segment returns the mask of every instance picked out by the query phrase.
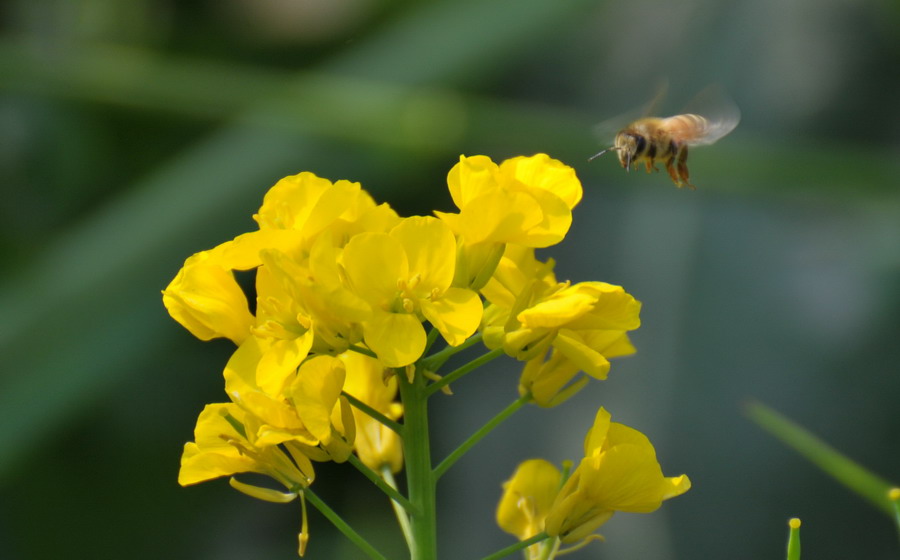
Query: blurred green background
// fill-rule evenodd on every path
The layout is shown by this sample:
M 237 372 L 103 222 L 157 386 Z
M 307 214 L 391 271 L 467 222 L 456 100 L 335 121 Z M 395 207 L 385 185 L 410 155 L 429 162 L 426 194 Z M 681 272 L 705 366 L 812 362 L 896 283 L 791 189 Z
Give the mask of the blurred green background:
M 513 542 L 492 521 L 501 483 L 523 458 L 576 459 L 598 405 L 651 437 L 666 475 L 689 474 L 695 487 L 651 516 L 619 514 L 602 529 L 608 539 L 570 557 L 607 559 L 784 558 L 788 517 L 801 517 L 804 559 L 896 558 L 898 541 L 890 521 L 762 432 L 741 414 L 742 401 L 755 397 L 791 417 L 880 475 L 900 483 L 900 109 L 900 4 L 894 1 L 713 1 L 463 0 L 432 2 L 357 0 L 231 0 L 196 2 L 153 0 L 9 0 L 0 7 L 0 263 L 0 558 L 294 558 L 300 507 L 258 502 L 231 490 L 223 480 L 183 489 L 176 484 L 179 456 L 204 403 L 224 400 L 220 372 L 232 349 L 229 342 L 199 343 L 166 315 L 159 293 L 188 256 L 255 227 L 250 218 L 266 189 L 282 176 L 305 170 L 333 179 L 352 179 L 405 215 L 451 209 L 444 176 L 460 154 L 506 157 L 543 151 L 575 167 L 586 191 L 567 241 L 541 255 L 558 259 L 558 277 L 619 283 L 644 303 L 637 355 L 615 363 L 608 381 L 592 384 L 566 406 L 546 411 L 530 407 L 496 431 L 440 481 L 441 557 L 477 559 Z M 670 83 L 664 112 L 676 112 L 708 83 L 722 84 L 742 109 L 744 119 L 731 137 L 690 155 L 695 192 L 676 190 L 664 175 L 626 174 L 611 156 L 585 161 L 609 141 L 592 134 L 594 124 L 642 105 L 664 78 Z M 436 397 L 433 424 L 436 456 L 442 456 L 516 396 L 517 364 L 502 360 L 454 385 L 455 397 Z M 349 465 L 322 465 L 315 490 L 391 557 L 404 557 L 388 506 Z M 308 558 L 362 558 L 314 511 Z

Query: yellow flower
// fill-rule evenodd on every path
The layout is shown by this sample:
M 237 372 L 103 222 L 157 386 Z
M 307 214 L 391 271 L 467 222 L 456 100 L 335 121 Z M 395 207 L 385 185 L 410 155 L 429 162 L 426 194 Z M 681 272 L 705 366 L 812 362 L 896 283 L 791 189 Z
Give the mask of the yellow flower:
M 256 339 L 250 338 L 232 356 L 225 369 L 225 389 L 232 401 L 259 421 L 254 436 L 257 445 L 275 445 L 284 444 L 287 449 L 301 453 L 317 461 L 333 460 L 338 462 L 345 461 L 351 451 L 355 435 L 355 426 L 350 405 L 341 395 L 345 374 L 343 363 L 335 357 L 323 355 L 307 359 L 296 372 L 289 375 L 280 383 L 281 391 L 273 394 L 258 383 L 256 374 L 263 350 Z M 340 426 L 332 422 L 332 416 L 336 409 Z
M 490 277 L 503 251 L 503 245 L 509 243 L 530 247 L 546 247 L 562 241 L 570 226 L 572 219 L 571 210 L 581 199 L 582 187 L 572 168 L 543 154 L 512 158 L 497 165 L 486 156 L 460 157 L 459 163 L 452 168 L 448 175 L 448 186 L 459 213 L 434 212 L 437 216 L 450 225 L 460 241 L 454 285 L 481 288 Z
M 594 425 L 588 433 L 585 442 L 585 456 L 556 497 L 545 522 L 545 529 L 550 536 L 558 536 L 563 543 L 574 543 L 586 539 L 617 512 L 649 513 L 658 509 L 663 501 L 686 492 L 691 486 L 688 476 L 664 477 L 657 461 L 653 446 L 641 432 L 620 424 L 611 422 L 609 413 L 602 407 L 597 414 Z
M 280 483 L 291 493 L 306 487 L 313 481 L 314 473 L 310 460 L 305 456 L 295 455 L 292 461 L 278 446 L 258 445 L 256 436 L 258 421 L 234 403 L 218 403 L 207 405 L 198 417 L 194 442 L 185 443 L 178 480 L 183 486 L 240 473 L 253 472 L 268 475 Z
M 388 233 L 362 233 L 353 237 L 344 248 L 342 262 L 351 289 L 372 307 L 372 316 L 363 323 L 363 335 L 366 344 L 387 367 L 401 367 L 412 363 L 421 356 L 425 347 L 426 335 L 420 321 L 428 320 L 443 336 L 450 345 L 457 346 L 474 333 L 481 319 L 482 305 L 477 294 L 467 289 L 452 287 L 456 241 L 449 227 L 435 218 L 425 217 L 411 217 L 404 219 Z
M 368 194 L 358 184 L 345 181 L 332 182 L 308 172 L 280 179 L 266 194 L 258 213 L 253 216 L 260 228 L 190 257 L 163 294 L 164 303 L 172 316 L 200 339 L 206 340 L 217 337 L 229 337 L 238 345 L 246 338 L 254 320 L 247 309 L 246 299 L 233 277 L 232 270 L 253 270 L 263 264 L 263 254 L 276 251 L 288 256 L 305 268 L 318 240 L 323 237 L 327 238 L 321 245 L 323 251 L 330 245 L 343 246 L 351 236 L 364 231 L 387 231 L 400 220 L 388 205 L 376 205 Z M 326 301 L 341 304 L 336 309 L 351 309 L 351 317 L 333 329 L 331 323 L 325 324 L 320 341 L 324 344 L 335 343 L 339 352 L 359 339 L 347 341 L 332 331 L 337 330 L 340 335 L 351 335 L 353 321 L 366 312 L 345 291 L 335 290 L 340 284 L 330 282 L 337 273 L 336 263 L 332 263 L 330 271 L 320 266 L 317 272 L 328 284 L 318 288 L 316 296 L 327 295 Z M 302 305 L 311 301 L 322 301 L 319 297 L 312 296 L 301 300 Z
M 388 371 L 380 361 L 356 352 L 346 352 L 339 357 L 345 365 L 346 371 L 344 391 L 392 420 L 398 420 L 402 414 L 402 405 L 395 401 L 398 389 L 397 376 L 385 376 Z M 399 435 L 362 411 L 354 407 L 353 412 L 356 425 L 355 451 L 362 462 L 378 473 L 385 464 L 394 473 L 399 472 L 403 466 L 402 444 Z
M 342 180 L 333 183 L 310 172 L 303 172 L 280 180 L 266 193 L 258 213 L 253 216 L 262 230 L 291 230 L 300 232 L 302 239 L 311 241 L 323 231 L 333 230 L 348 238 L 354 233 L 364 231 L 386 231 L 398 221 L 397 215 L 386 204 L 376 205 L 369 194 L 362 190 L 359 184 Z
M 597 379 L 605 379 L 610 367 L 608 358 L 626 355 L 635 352 L 625 332 L 640 327 L 640 303 L 620 287 L 600 282 L 558 283 L 552 271 L 553 262 L 543 263 L 534 258 L 533 250 L 521 246 L 509 245 L 489 283 L 480 291 L 491 303 L 485 311 L 483 323 L 484 341 L 489 348 L 502 348 L 509 355 L 527 363 L 520 381 L 520 393 L 531 392 L 536 402 L 543 406 L 555 406 L 585 385 L 586 378 L 569 385 L 580 370 Z M 548 361 L 543 361 L 552 346 L 552 352 Z
M 280 394 L 285 384 L 308 355 L 313 343 L 314 335 L 313 320 L 280 280 L 279 269 L 272 266 L 262 266 L 257 271 L 256 281 L 257 289 L 257 324 L 251 330 L 262 353 L 256 368 L 256 383 L 268 394 Z
M 180 271 L 163 292 L 163 302 L 172 317 L 190 331 L 193 335 L 202 340 L 225 337 L 239 345 L 249 334 L 250 327 L 253 323 L 253 317 L 249 312 L 246 297 L 236 281 L 232 272 L 211 259 L 209 252 L 200 252 L 188 258 Z
M 289 448 L 287 453 L 278 446 L 261 443 L 256 436 L 260 428 L 259 419 L 232 402 L 207 405 L 198 418 L 195 430 L 195 441 L 186 443 L 184 447 L 178 481 L 183 486 L 194 484 L 220 477 L 250 472 L 268 475 L 286 488 L 288 492 L 281 492 L 274 489 L 241 482 L 232 476 L 228 483 L 235 489 L 254 498 L 277 503 L 287 503 L 298 497 L 304 501 L 304 491 L 314 480 L 314 471 L 310 459 L 305 455 Z M 309 537 L 305 502 L 302 508 L 302 521 L 299 536 L 299 555 L 303 557 Z
M 573 382 L 581 370 L 596 379 L 605 379 L 610 365 L 607 359 L 632 354 L 636 351 L 624 331 L 576 331 L 561 329 L 552 343 L 553 347 L 548 358 L 541 354 L 527 361 L 522 371 L 519 383 L 520 394 L 531 393 L 535 402 L 541 406 L 550 407 L 560 404 L 580 390 L 588 381 L 589 377 L 583 377 Z
M 526 540 L 544 531 L 544 521 L 560 488 L 562 473 L 552 464 L 542 459 L 530 459 L 520 464 L 510 480 L 503 484 L 504 491 L 496 512 L 497 522 L 501 529 L 516 536 L 521 541 Z M 541 548 L 538 543 L 527 548 L 528 560 L 540 557 Z

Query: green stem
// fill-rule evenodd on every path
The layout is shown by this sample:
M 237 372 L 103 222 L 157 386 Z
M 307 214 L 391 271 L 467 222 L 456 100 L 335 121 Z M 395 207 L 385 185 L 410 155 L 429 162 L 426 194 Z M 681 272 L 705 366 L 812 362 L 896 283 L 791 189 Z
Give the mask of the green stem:
M 399 503 L 392 501 L 391 504 L 393 508 L 402 532 L 406 541 L 408 548 L 412 550 L 412 537 L 408 513 Z M 383 478 L 386 483 L 396 490 L 397 486 L 389 465 L 382 465 L 381 472 Z
M 888 495 L 889 499 L 892 504 L 893 512 L 893 517 L 897 527 L 898 531 L 898 536 L 900 536 L 900 488 L 895 487 L 888 490 Z
M 335 512 L 329 507 L 314 493 L 308 487 L 302 491 L 308 501 L 326 517 L 339 530 L 371 558 L 377 560 L 388 560 L 380 553 L 350 526 Z
M 560 541 L 558 537 L 548 541 L 544 541 L 541 545 L 540 555 L 538 560 L 550 560 L 555 558 L 560 546 Z M 583 541 L 581 542 L 585 543 L 588 541 Z
M 455 450 L 446 457 L 434 470 L 434 479 L 437 480 L 459 459 L 472 447 L 498 426 L 510 416 L 518 410 L 532 398 L 530 393 L 527 393 L 508 406 L 467 439 Z
M 482 560 L 498 560 L 507 556 L 517 551 L 522 550 L 532 545 L 549 538 L 545 532 L 541 532 L 541 533 L 521 542 L 511 545 L 495 553 L 483 558 Z
M 423 352 L 423 355 L 427 353 L 430 349 L 441 333 L 436 328 L 432 327 L 428 333 L 425 348 Z
M 404 427 L 403 446 L 409 499 L 415 510 L 410 512 L 410 532 L 412 536 L 411 560 L 436 560 L 437 555 L 435 481 L 432 471 L 427 408 L 427 396 L 425 392 L 425 379 L 418 366 L 411 383 L 403 371 L 397 371 L 401 398 L 404 409 Z
M 350 345 L 347 350 L 353 351 L 376 359 L 379 357 L 374 352 L 366 348 L 360 346 L 354 345 Z
M 430 396 L 448 384 L 457 380 L 477 368 L 498 357 L 503 354 L 503 350 L 499 348 L 494 350 L 490 351 L 460 367 L 428 386 L 426 390 L 426 395 Z
M 381 476 L 363 463 L 355 454 L 351 454 L 347 460 L 381 490 L 393 501 L 403 508 L 408 511 L 413 511 L 413 506 L 410 501 L 382 479 Z
M 801 554 L 801 545 L 799 531 L 799 518 L 796 522 L 796 527 L 794 524 L 794 520 L 791 519 L 789 531 L 789 539 L 787 549 L 787 560 L 800 560 Z
M 476 333 L 458 346 L 448 346 L 437 352 L 421 360 L 423 368 L 434 373 L 448 360 L 454 355 L 468 348 L 482 340 L 482 333 Z
M 342 391 L 341 395 L 345 396 L 352 405 L 402 437 L 403 433 L 403 425 L 395 421 L 388 418 L 384 415 L 345 391 Z

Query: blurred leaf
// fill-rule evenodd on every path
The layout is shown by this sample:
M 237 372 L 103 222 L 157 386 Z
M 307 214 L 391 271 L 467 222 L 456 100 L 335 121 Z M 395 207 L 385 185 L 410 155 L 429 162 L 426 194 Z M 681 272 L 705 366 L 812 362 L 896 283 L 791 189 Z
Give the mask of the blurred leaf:
M 862 467 L 840 453 L 806 430 L 775 411 L 758 402 L 752 402 L 747 405 L 746 410 L 751 419 L 768 432 L 805 457 L 818 467 L 857 494 L 888 514 L 893 515 L 893 508 L 888 496 L 888 491 L 893 485 Z

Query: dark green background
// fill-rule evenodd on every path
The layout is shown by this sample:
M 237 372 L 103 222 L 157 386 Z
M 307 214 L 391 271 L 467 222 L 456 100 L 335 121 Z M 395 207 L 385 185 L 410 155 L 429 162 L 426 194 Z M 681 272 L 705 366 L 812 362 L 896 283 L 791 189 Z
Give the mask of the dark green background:
M 405 215 L 451 209 L 444 176 L 460 154 L 507 157 L 544 151 L 576 168 L 586 193 L 566 242 L 541 254 L 558 259 L 558 277 L 619 283 L 644 303 L 637 356 L 615 363 L 608 381 L 591 385 L 566 406 L 547 411 L 530 407 L 496 431 L 441 480 L 441 557 L 477 559 L 513 541 L 492 522 L 501 484 L 523 458 L 576 459 L 598 405 L 652 438 L 666 474 L 689 473 L 695 488 L 650 516 L 619 514 L 602 530 L 608 539 L 571 557 L 610 559 L 783 558 L 788 517 L 802 518 L 804 559 L 896 558 L 898 543 L 890 521 L 771 439 L 742 416 L 741 402 L 754 397 L 780 410 L 884 477 L 900 482 L 900 370 L 900 110 L 900 11 L 894 1 L 819 2 L 511 0 L 425 2 L 360 0 L 298 1 L 11 0 L 0 9 L 0 559 L 84 558 L 293 558 L 299 507 L 261 503 L 232 491 L 223 480 L 182 490 L 176 483 L 179 454 L 204 403 L 223 400 L 221 370 L 232 349 L 229 342 L 199 343 L 167 316 L 159 294 L 187 256 L 255 227 L 250 218 L 266 189 L 282 176 L 307 169 L 327 178 L 355 180 Z M 691 153 L 691 169 L 698 191 L 676 190 L 664 175 L 626 174 L 611 156 L 585 161 L 609 141 L 592 135 L 593 124 L 643 105 L 664 78 L 670 83 L 664 112 L 676 112 L 708 83 L 722 84 L 744 111 L 740 127 L 718 145 Z M 440 457 L 516 396 L 517 364 L 502 360 L 454 385 L 455 397 L 435 397 L 435 452 Z M 389 555 L 403 558 L 389 508 L 351 466 L 323 465 L 315 489 Z M 361 558 L 316 512 L 308 558 Z

